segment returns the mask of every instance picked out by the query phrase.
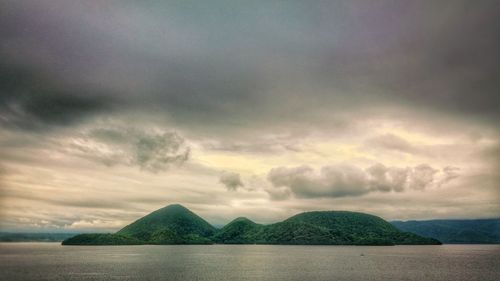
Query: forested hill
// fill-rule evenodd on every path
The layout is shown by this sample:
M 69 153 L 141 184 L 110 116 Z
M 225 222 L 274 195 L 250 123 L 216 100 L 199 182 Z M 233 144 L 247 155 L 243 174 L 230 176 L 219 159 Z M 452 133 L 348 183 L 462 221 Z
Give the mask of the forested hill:
M 438 240 L 422 237 L 413 233 L 403 232 L 379 217 L 362 213 L 342 211 L 325 211 L 308 212 L 299 214 L 277 223 L 265 225 L 255 223 L 246 218 L 240 218 L 236 219 L 221 229 L 217 229 L 197 215 L 181 205 L 170 205 L 141 218 L 114 234 L 81 234 L 63 241 L 63 245 L 95 245 L 148 244 L 211 244 L 216 243 L 237 244 L 283 244 L 306 245 L 386 245 L 409 244 L 441 244 Z

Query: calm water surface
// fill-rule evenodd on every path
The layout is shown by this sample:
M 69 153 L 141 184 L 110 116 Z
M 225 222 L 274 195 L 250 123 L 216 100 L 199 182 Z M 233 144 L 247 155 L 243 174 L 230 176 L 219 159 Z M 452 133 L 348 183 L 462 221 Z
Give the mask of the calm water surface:
M 256 245 L 159 246 L 61 246 L 57 243 L 0 243 L 0 280 L 142 280 L 302 280 L 474 280 L 500 280 L 500 246 L 496 245 L 401 246 L 385 247 L 329 246 L 278 246 Z

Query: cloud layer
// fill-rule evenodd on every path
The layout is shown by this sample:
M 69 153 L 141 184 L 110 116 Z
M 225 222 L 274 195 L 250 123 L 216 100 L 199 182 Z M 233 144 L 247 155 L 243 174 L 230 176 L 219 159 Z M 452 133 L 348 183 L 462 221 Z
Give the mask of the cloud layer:
M 144 170 L 152 172 L 157 172 L 166 170 L 171 166 L 179 166 L 189 159 L 190 149 L 185 143 L 184 139 L 175 132 L 168 132 L 139 129 L 132 127 L 100 127 L 91 129 L 75 137 L 70 138 L 62 142 L 62 146 L 65 153 L 98 162 L 110 166 L 118 164 L 132 166 L 137 166 Z
M 317 172 L 312 168 L 308 166 L 301 166 L 293 168 L 280 167 L 270 170 L 267 177 L 274 187 L 280 188 L 284 187 L 290 189 L 289 193 L 301 198 L 337 197 L 358 196 L 377 191 L 382 192 L 401 192 L 408 189 L 419 190 L 423 190 L 431 186 L 440 186 L 442 183 L 450 181 L 458 176 L 455 168 L 446 167 L 441 173 L 427 164 L 423 164 L 413 167 L 400 168 L 398 167 L 387 167 L 379 163 L 364 169 L 351 165 L 331 165 L 323 167 Z M 272 197 L 276 195 L 271 193 Z
M 500 82 L 499 78 L 500 10 L 493 1 L 326 1 L 310 3 L 303 1 L 127 1 L 3 0 L 0 17 L 0 229 L 60 228 L 111 229 L 172 202 L 184 204 L 218 224 L 241 214 L 265 223 L 281 219 L 300 211 L 340 209 L 364 211 L 395 219 L 499 217 L 500 213 L 500 156 Z
M 330 112 L 354 110 L 358 112 L 372 108 L 400 106 L 447 114 L 493 125 L 498 116 L 500 86 L 496 75 L 500 37 L 497 30 L 499 14 L 487 1 L 474 3 L 463 1 L 432 3 L 413 1 L 404 4 L 385 1 L 374 3 L 331 1 L 305 7 L 301 1 L 236 3 L 222 1 L 209 5 L 201 3 L 181 4 L 145 2 L 138 3 L 96 2 L 81 3 L 26 1 L 6 1 L 1 21 L 2 47 L 0 51 L 2 78 L 0 100 L 3 125 L 22 127 L 37 125 L 68 125 L 94 114 L 125 109 L 161 112 L 178 123 L 203 131 L 205 123 L 218 130 L 236 127 L 244 123 L 257 127 L 282 123 L 323 123 Z
M 236 190 L 240 187 L 244 187 L 244 185 L 241 180 L 240 176 L 238 173 L 230 172 L 226 172 L 224 171 L 221 175 L 219 181 L 221 183 L 229 190 L 235 191 Z

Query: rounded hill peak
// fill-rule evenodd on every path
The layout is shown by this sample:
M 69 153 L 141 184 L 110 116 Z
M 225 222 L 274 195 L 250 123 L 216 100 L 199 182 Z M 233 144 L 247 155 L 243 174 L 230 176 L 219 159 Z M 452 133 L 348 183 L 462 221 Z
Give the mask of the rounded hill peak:
M 249 219 L 245 217 L 239 217 L 235 219 L 230 222 L 230 223 L 237 222 L 248 222 L 255 223 Z
M 188 210 L 187 208 L 180 204 L 174 203 L 176 204 L 171 204 L 164 207 L 163 209 L 177 209 Z
M 180 204 L 172 204 L 151 213 L 141 218 L 117 232 L 119 234 L 126 235 L 144 240 L 148 240 L 155 236 L 155 234 L 164 234 L 167 233 L 172 235 L 183 235 L 194 234 L 203 237 L 209 237 L 215 233 L 215 228 L 203 219 Z

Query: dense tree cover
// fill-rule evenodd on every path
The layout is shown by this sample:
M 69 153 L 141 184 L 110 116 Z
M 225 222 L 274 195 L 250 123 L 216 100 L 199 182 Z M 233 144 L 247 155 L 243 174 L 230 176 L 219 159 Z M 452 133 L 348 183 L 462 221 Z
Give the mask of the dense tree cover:
M 64 241 L 63 245 L 93 245 L 144 244 L 209 244 L 213 243 L 236 244 L 279 244 L 302 245 L 384 245 L 407 244 L 441 244 L 435 239 L 421 237 L 415 234 L 402 232 L 379 217 L 361 213 L 340 211 L 312 212 L 298 214 L 284 221 L 268 225 L 257 224 L 246 218 L 237 218 L 220 230 L 216 229 L 200 217 L 180 205 L 171 205 L 154 212 L 136 221 L 114 234 L 87 234 L 79 235 Z
M 212 239 L 217 243 L 234 244 L 251 244 L 256 243 L 258 233 L 260 233 L 264 226 L 256 223 L 244 217 L 239 217 L 241 218 L 237 218 L 219 230 L 216 234 Z
M 282 222 L 269 225 L 259 225 L 245 218 L 239 218 L 224 227 L 213 238 L 218 243 L 241 243 L 246 244 L 250 243 L 263 244 L 293 244 L 310 245 L 314 244 L 335 245 L 384 245 L 407 244 L 439 244 L 439 241 L 400 231 L 389 223 L 378 217 L 362 213 L 339 211 L 329 211 L 325 212 L 309 212 L 296 215 Z
M 178 204 L 174 204 L 155 211 L 141 218 L 117 232 L 117 234 L 129 236 L 145 241 L 170 242 L 178 242 L 173 244 L 183 244 L 183 237 L 188 241 L 203 241 L 205 237 L 210 237 L 215 234 L 216 228 L 211 225 L 203 219 L 186 208 Z
M 135 245 L 144 244 L 144 242 L 135 238 L 121 235 L 117 234 L 111 234 L 109 233 L 105 234 L 95 233 L 93 234 L 80 234 L 73 237 L 67 239 L 62 242 L 62 245 Z
M 439 220 L 417 221 L 395 221 L 391 222 L 394 226 L 403 231 L 414 233 L 418 235 L 435 238 L 445 243 L 459 243 L 472 244 L 476 243 L 487 244 L 496 244 L 500 243 L 500 219 L 479 219 L 475 220 Z

